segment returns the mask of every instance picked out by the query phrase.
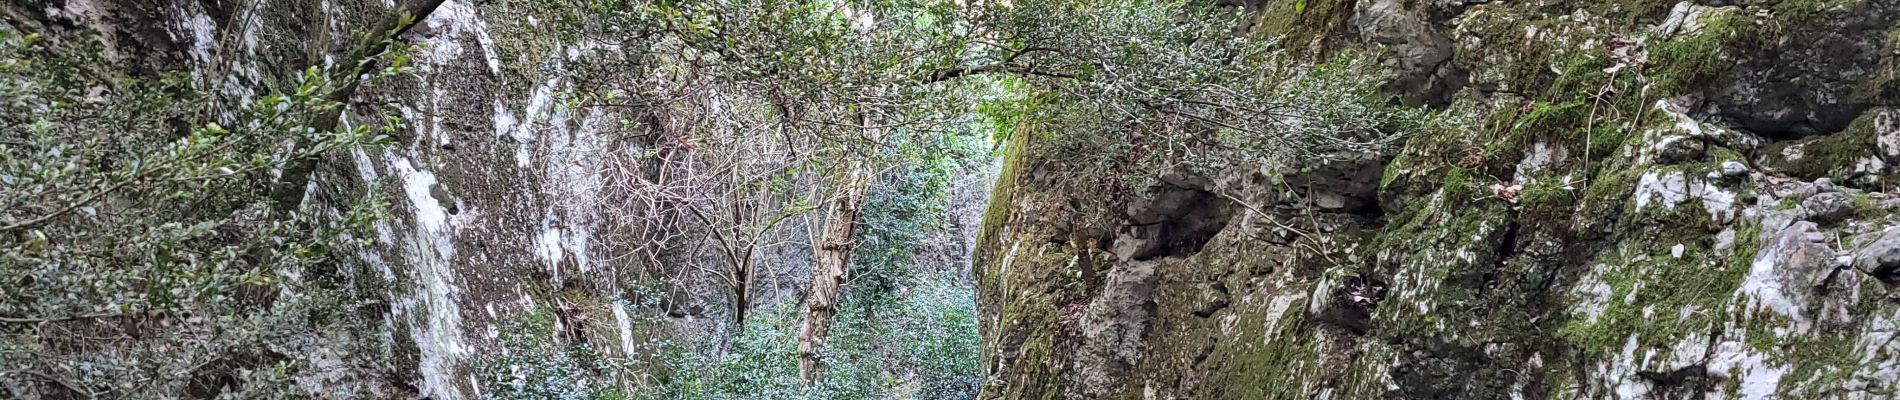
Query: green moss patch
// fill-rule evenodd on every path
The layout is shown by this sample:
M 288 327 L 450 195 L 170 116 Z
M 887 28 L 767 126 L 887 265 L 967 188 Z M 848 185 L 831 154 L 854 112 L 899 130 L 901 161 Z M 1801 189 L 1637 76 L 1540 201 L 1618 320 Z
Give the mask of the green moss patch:
M 1865 102 L 1878 106 L 1893 106 L 1900 105 L 1900 27 L 1886 32 L 1882 52 L 1883 56 L 1868 80 L 1856 93 L 1856 97 Z
M 1674 240 L 1622 240 L 1626 245 L 1617 251 L 1619 256 L 1604 264 L 1601 279 L 1611 290 L 1602 300 L 1605 307 L 1593 322 L 1581 317 L 1573 317 L 1557 330 L 1557 336 L 1589 356 L 1604 356 L 1619 350 L 1629 337 L 1636 336 L 1639 344 L 1646 347 L 1667 349 L 1672 345 L 1720 326 L 1727 316 L 1724 311 L 1747 273 L 1758 242 L 1759 227 L 1749 226 L 1738 232 L 1735 247 L 1726 254 L 1719 254 L 1711 250 L 1707 239 L 1684 241 L 1683 257 L 1673 257 Z
M 1759 28 L 1754 22 L 1737 16 L 1735 12 L 1709 16 L 1700 21 L 1702 25 L 1699 30 L 1656 44 L 1650 48 L 1650 60 L 1653 66 L 1645 71 L 1655 84 L 1653 89 L 1660 93 L 1679 93 L 1690 92 L 1705 87 L 1733 64 L 1730 48 L 1755 37 Z
M 1305 399 L 1307 375 L 1311 373 L 1312 362 L 1317 358 L 1311 327 L 1304 317 L 1304 308 L 1297 303 L 1277 316 L 1277 326 L 1269 333 L 1261 310 L 1257 310 L 1241 321 L 1235 335 L 1240 341 L 1221 348 L 1211 358 L 1225 362 L 1219 372 L 1211 378 L 1210 387 L 1220 388 L 1225 392 L 1215 397 L 1239 399 Z

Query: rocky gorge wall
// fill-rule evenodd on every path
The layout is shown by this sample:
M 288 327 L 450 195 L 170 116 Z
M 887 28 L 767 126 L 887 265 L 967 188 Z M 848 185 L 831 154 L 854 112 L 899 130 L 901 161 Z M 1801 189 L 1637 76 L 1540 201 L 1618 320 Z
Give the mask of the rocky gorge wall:
M 1362 49 L 1382 55 L 1399 74 L 1388 89 L 1410 103 L 1447 113 L 1456 122 L 1443 130 L 1415 133 L 1400 150 L 1293 172 L 1249 168 L 1219 177 L 1174 176 L 1113 208 L 1079 210 L 1065 205 L 1100 193 L 1065 191 L 1034 133 L 1018 134 L 976 246 L 987 398 L 1888 398 L 1900 395 L 1894 336 L 1900 309 L 1889 292 L 1900 279 L 1900 240 L 1892 182 L 1900 153 L 1900 5 L 1891 0 L 1616 1 L 1311 0 L 1248 2 L 1259 17 L 1252 34 L 1286 37 L 1285 45 L 1315 57 Z M 554 35 L 540 17 L 559 14 L 538 2 L 451 0 L 411 31 L 414 72 L 365 88 L 353 113 L 348 124 L 373 124 L 391 109 L 407 126 L 390 146 L 330 156 L 312 187 L 313 201 L 332 205 L 379 193 L 393 208 L 354 258 L 387 286 L 384 313 L 364 316 L 366 329 L 333 331 L 273 349 L 311 366 L 295 379 L 310 392 L 369 398 L 478 399 L 502 389 L 482 382 L 483 358 L 512 351 L 504 343 L 509 319 L 540 314 L 561 339 L 627 355 L 644 352 L 656 318 L 687 332 L 717 331 L 710 277 L 688 277 L 667 305 L 635 304 L 638 278 L 654 272 L 618 261 L 602 211 L 605 154 L 633 150 L 621 110 L 575 106 L 565 94 L 579 86 L 566 71 L 574 61 L 615 47 Z M 186 73 L 196 86 L 245 102 L 330 54 L 373 14 L 388 12 L 386 2 L 77 0 L 7 5 L 8 22 L 97 31 L 122 70 Z M 783 285 L 761 291 L 796 292 L 801 259 L 786 255 Z
M 983 398 L 1023 399 L 1716 398 L 1892 398 L 1900 395 L 1900 300 L 1892 292 L 1900 280 L 1900 199 L 1893 191 L 1900 138 L 1900 4 L 1890 0 L 1602 1 L 1319 0 L 1250 2 L 1254 32 L 1319 60 L 1347 50 L 1374 53 L 1397 73 L 1386 89 L 1412 104 L 1444 113 L 1449 124 L 1411 135 L 1398 150 L 1292 171 L 1240 165 L 1223 177 L 1164 175 L 1161 184 L 1097 210 L 1071 206 L 1098 197 L 1049 172 L 1065 160 L 1047 157 L 1047 126 L 1018 131 L 985 219 L 976 254 L 986 379 Z

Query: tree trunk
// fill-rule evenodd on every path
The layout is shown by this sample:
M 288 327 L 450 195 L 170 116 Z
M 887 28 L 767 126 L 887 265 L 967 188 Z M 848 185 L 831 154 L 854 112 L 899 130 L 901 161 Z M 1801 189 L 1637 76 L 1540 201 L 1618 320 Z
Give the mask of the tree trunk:
M 735 277 L 733 290 L 734 334 L 743 334 L 751 301 L 750 293 L 751 289 L 751 267 L 749 261 L 735 261 L 736 266 L 734 270 Z
M 820 382 L 825 367 L 819 354 L 826 344 L 829 321 L 835 314 L 852 253 L 858 218 L 872 176 L 870 159 L 875 156 L 876 149 L 872 148 L 863 154 L 846 154 L 844 158 L 849 164 L 841 181 L 841 190 L 827 218 L 821 242 L 815 252 L 816 264 L 811 275 L 810 294 L 806 302 L 805 318 L 799 334 L 798 356 L 800 376 L 807 386 Z M 867 136 L 874 145 L 878 139 L 878 135 L 874 131 Z
M 750 302 L 749 293 L 750 288 L 747 281 L 740 281 L 733 287 L 734 293 L 734 334 L 743 334 Z

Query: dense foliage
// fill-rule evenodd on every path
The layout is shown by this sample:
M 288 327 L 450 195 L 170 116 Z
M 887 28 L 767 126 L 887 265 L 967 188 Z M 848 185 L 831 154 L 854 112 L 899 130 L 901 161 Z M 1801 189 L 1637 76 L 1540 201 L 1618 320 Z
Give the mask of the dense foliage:
M 660 341 L 641 345 L 654 358 L 629 357 L 586 344 L 563 341 L 552 311 L 543 309 L 503 322 L 500 333 L 504 351 L 484 358 L 475 367 L 491 399 L 885 399 L 889 398 L 956 399 L 975 398 L 979 383 L 976 318 L 971 288 L 956 272 L 918 272 L 902 282 L 903 296 L 849 307 L 877 307 L 878 313 L 842 313 L 836 324 L 836 346 L 827 353 L 833 367 L 822 384 L 808 387 L 799 382 L 794 351 L 799 314 L 790 302 L 756 313 L 742 331 L 716 342 Z M 661 323 L 660 318 L 642 317 L 641 324 Z M 635 309 L 640 303 L 612 305 Z
M 399 125 L 366 123 L 332 131 L 312 130 L 310 121 L 342 105 L 326 98 L 336 86 L 321 69 L 310 68 L 282 92 L 263 95 L 219 123 L 212 107 L 225 104 L 212 93 L 192 89 L 187 75 L 133 76 L 115 72 L 90 35 L 41 36 L 0 25 L 0 91 L 7 99 L 0 107 L 0 277 L 0 365 L 0 392 L 11 398 L 78 394 L 82 397 L 140 397 L 143 390 L 183 391 L 209 396 L 219 393 L 252 398 L 293 395 L 296 388 L 281 381 L 301 367 L 284 356 L 296 338 L 323 335 L 322 331 L 374 324 L 354 311 L 374 307 L 387 283 L 378 278 L 359 280 L 340 268 L 338 253 L 354 245 L 385 206 L 376 196 L 343 202 L 339 208 L 309 206 L 274 210 L 268 197 L 272 174 L 290 162 L 384 141 Z M 394 62 L 383 74 L 400 73 L 401 55 L 386 53 Z M 310 145 L 294 149 L 283 145 L 294 141 Z

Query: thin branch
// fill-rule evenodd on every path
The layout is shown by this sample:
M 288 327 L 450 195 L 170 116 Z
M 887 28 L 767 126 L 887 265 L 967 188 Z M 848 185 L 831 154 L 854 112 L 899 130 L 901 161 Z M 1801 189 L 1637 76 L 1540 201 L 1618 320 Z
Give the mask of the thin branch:
M 54 317 L 0 317 L 0 323 L 21 324 L 29 324 L 51 322 L 60 322 L 87 319 L 99 319 L 125 316 L 124 314 L 116 313 L 97 313 L 93 314 L 85 314 Z
M 1068 79 L 1077 79 L 1076 76 L 1064 73 L 1042 70 L 1032 66 L 1018 65 L 1006 62 L 990 65 L 944 68 L 931 71 L 922 81 L 929 83 L 941 82 L 966 76 L 981 75 L 1001 73 Z

